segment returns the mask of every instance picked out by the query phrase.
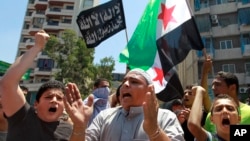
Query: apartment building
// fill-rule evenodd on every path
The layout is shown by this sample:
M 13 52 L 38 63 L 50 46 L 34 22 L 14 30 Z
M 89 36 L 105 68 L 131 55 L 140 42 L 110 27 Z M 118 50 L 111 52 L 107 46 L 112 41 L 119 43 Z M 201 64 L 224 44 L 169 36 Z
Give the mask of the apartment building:
M 99 0 L 28 0 L 27 8 L 26 13 L 24 18 L 23 27 L 21 33 L 20 41 L 18 47 L 17 57 L 21 55 L 34 45 L 34 34 L 40 30 L 43 29 L 48 33 L 55 36 L 60 37 L 65 29 L 72 29 L 76 31 L 79 36 L 80 32 L 76 20 L 78 15 L 81 11 L 92 7 L 99 4 Z M 33 101 L 35 97 L 33 96 L 36 92 L 43 82 L 47 81 L 53 77 L 52 74 L 56 71 L 56 63 L 51 59 L 43 52 L 41 52 L 34 61 L 34 62 L 31 68 L 30 79 L 28 80 L 23 80 L 20 85 L 24 85 L 28 87 L 31 94 L 31 101 Z
M 213 74 L 221 70 L 235 73 L 239 79 L 241 96 L 243 99 L 246 95 L 247 84 L 250 84 L 250 4 L 249 0 L 190 0 L 192 9 L 193 9 L 199 31 L 205 46 L 207 54 L 211 56 L 213 60 L 213 70 L 208 80 L 208 84 L 212 83 Z M 76 22 L 77 15 L 84 9 L 86 9 L 98 4 L 100 0 L 29 0 L 28 3 L 19 45 L 17 56 L 21 55 L 28 49 L 34 45 L 34 34 L 41 29 L 43 29 L 50 34 L 60 37 L 64 29 L 70 28 L 79 32 L 76 34 L 80 35 Z M 28 81 L 22 81 L 21 83 L 28 87 L 31 93 L 35 93 L 38 87 L 44 82 L 48 80 L 52 77 L 52 73 L 56 71 L 56 62 L 49 58 L 45 53 L 41 52 L 34 61 L 31 71 L 30 78 Z M 177 66 L 179 77 L 184 87 L 189 84 L 199 84 L 201 76 L 202 66 L 205 57 L 201 54 L 191 50 L 186 59 Z M 212 98 L 212 91 L 210 93 Z
M 199 31 L 205 46 L 207 54 L 210 55 L 213 61 L 213 69 L 211 75 L 209 76 L 209 80 L 208 84 L 212 85 L 211 84 L 213 75 L 222 70 L 227 72 L 231 72 L 237 75 L 239 79 L 240 89 L 240 98 L 243 99 L 247 96 L 246 93 L 247 85 L 250 84 L 250 0 L 194 0 L 193 5 L 195 17 Z M 198 75 L 199 81 L 201 77 L 202 65 L 204 61 L 204 56 L 200 53 L 198 55 Z M 210 87 L 209 87 L 211 92 L 211 85 Z

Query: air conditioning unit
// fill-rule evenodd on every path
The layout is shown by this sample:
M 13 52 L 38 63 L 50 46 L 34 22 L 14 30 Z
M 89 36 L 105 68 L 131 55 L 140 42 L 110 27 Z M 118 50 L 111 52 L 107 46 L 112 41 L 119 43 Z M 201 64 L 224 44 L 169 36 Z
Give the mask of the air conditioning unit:
M 211 20 L 212 24 L 217 24 L 218 23 L 218 19 L 217 15 L 211 15 Z
M 240 93 L 246 93 L 248 88 L 246 87 L 240 87 L 239 89 Z

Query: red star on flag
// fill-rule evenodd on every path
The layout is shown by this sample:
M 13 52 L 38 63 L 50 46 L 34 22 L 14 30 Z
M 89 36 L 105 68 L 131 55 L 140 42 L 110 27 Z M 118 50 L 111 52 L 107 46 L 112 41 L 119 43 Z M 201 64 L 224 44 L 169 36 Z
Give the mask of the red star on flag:
M 175 7 L 176 6 L 173 6 L 169 8 L 166 7 L 165 4 L 161 4 L 162 14 L 161 12 L 158 16 L 158 19 L 162 19 L 163 21 L 164 30 L 165 30 L 169 22 L 176 22 L 176 21 L 172 15 L 173 11 Z
M 154 69 L 157 75 L 153 80 L 154 81 L 159 81 L 159 82 L 161 85 L 162 86 L 163 81 L 162 83 L 163 77 L 163 70 L 159 68 L 155 67 L 154 68 Z

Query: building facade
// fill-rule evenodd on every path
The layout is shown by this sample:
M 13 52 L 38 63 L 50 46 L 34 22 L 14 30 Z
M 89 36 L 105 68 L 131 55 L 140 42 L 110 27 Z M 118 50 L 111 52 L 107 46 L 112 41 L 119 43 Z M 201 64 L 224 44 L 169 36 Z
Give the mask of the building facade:
M 250 0 L 194 0 L 193 5 L 196 22 L 206 50 L 207 55 L 211 56 L 213 63 L 213 67 L 211 75 L 209 76 L 208 83 L 211 92 L 211 83 L 213 79 L 213 75 L 220 71 L 232 72 L 238 77 L 240 86 L 240 98 L 244 99 L 246 96 L 247 85 L 250 84 Z M 198 55 L 198 75 L 199 81 L 201 77 L 202 65 L 204 61 L 204 56 L 200 52 Z
M 246 96 L 247 85 L 250 84 L 250 4 L 249 0 L 190 0 L 190 4 L 193 10 L 198 28 L 206 49 L 207 55 L 210 55 L 213 61 L 213 70 L 209 77 L 208 82 L 211 96 L 212 98 L 211 87 L 211 82 L 215 73 L 221 70 L 235 73 L 239 79 L 240 87 L 240 91 L 242 99 Z M 64 29 L 74 29 L 79 36 L 80 34 L 76 21 L 77 16 L 82 10 L 90 8 L 98 4 L 100 0 L 29 0 L 27 6 L 26 14 L 24 20 L 23 27 L 17 53 L 17 57 L 24 53 L 28 49 L 34 45 L 34 34 L 39 30 L 43 29 L 50 34 L 60 37 Z M 31 93 L 35 93 L 42 83 L 50 79 L 51 79 L 53 72 L 56 72 L 56 63 L 45 54 L 41 52 L 34 61 L 33 65 L 31 69 L 30 79 L 23 81 L 20 83 L 28 87 Z M 202 54 L 192 50 L 184 61 L 177 66 L 178 74 L 184 88 L 187 84 L 199 84 L 201 76 L 202 66 L 205 57 Z M 116 80 L 120 80 L 123 74 L 114 74 Z
M 46 31 L 49 35 L 55 35 L 56 37 L 60 37 L 65 29 L 74 29 L 80 37 L 80 32 L 76 21 L 78 14 L 83 10 L 90 8 L 99 4 L 99 0 L 28 0 L 27 8 L 26 13 L 24 18 L 23 27 L 21 33 L 20 40 L 18 46 L 17 57 L 21 55 L 34 45 L 34 34 L 42 29 Z M 29 88 L 29 92 L 31 93 L 31 97 L 31 101 L 34 101 L 35 96 L 32 96 L 36 92 L 43 82 L 50 80 L 53 76 L 53 72 L 56 72 L 56 63 L 51 59 L 43 52 L 41 52 L 34 61 L 34 62 L 30 69 L 30 74 L 28 80 L 22 80 L 20 85 L 24 85 Z

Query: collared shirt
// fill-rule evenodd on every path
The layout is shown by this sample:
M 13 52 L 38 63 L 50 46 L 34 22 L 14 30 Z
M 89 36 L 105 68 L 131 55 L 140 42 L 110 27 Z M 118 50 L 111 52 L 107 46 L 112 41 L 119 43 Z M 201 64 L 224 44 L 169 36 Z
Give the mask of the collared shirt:
M 144 121 L 143 108 L 141 107 L 131 107 L 129 112 L 125 111 L 122 107 L 114 107 L 116 108 L 111 108 L 101 111 L 96 117 L 88 128 L 86 132 L 86 140 L 89 141 L 136 141 L 134 140 L 141 141 L 148 141 L 149 139 L 143 128 L 143 119 Z M 175 114 L 169 110 L 163 109 L 158 109 L 158 124 L 167 135 L 174 141 L 184 141 L 184 133 L 180 124 Z

